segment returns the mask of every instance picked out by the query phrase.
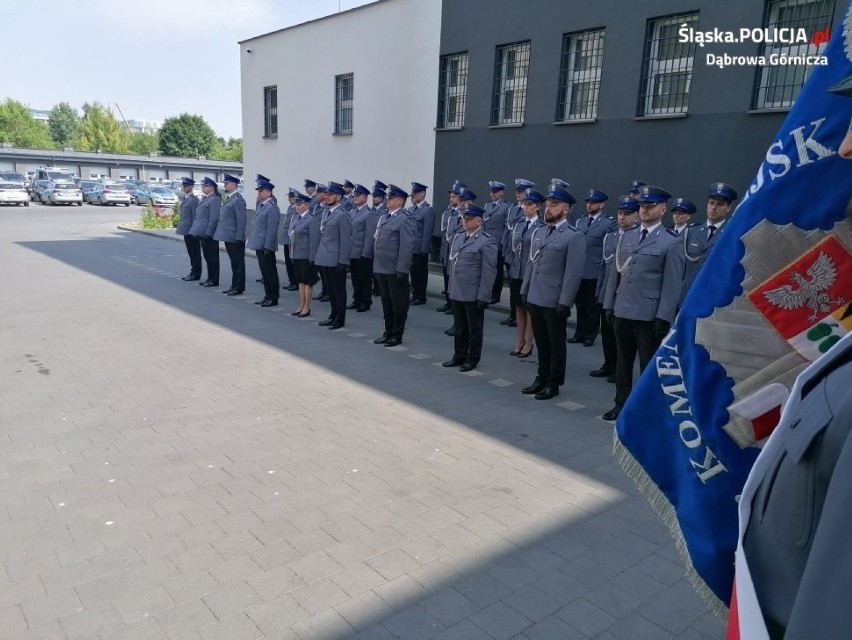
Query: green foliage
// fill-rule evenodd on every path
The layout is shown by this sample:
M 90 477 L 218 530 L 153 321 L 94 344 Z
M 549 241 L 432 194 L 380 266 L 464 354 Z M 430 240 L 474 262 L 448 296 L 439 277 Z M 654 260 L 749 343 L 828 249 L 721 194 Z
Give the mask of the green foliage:
M 0 142 L 7 142 L 16 147 L 43 149 L 53 149 L 54 145 L 47 126 L 42 122 L 36 121 L 32 116 L 28 107 L 17 101 L 8 99 L 0 104 Z
M 180 157 L 194 157 L 201 156 L 210 157 L 216 143 L 216 136 L 213 130 L 202 116 L 183 113 L 176 117 L 167 118 L 164 122 L 159 135 L 161 153 L 165 156 Z
M 113 153 L 125 153 L 129 152 L 130 143 L 128 134 L 122 130 L 116 118 L 100 103 L 95 102 L 91 104 L 87 103 L 83 105 L 84 114 L 80 126 L 79 148 L 84 151 L 100 151 Z
M 139 155 L 148 155 L 159 150 L 159 137 L 157 133 L 148 133 L 142 132 L 131 134 L 129 145 L 131 153 Z
M 48 125 L 53 142 L 60 148 L 67 146 L 72 146 L 77 143 L 79 136 L 79 129 L 80 117 L 75 109 L 65 102 L 61 102 L 53 107 L 49 114 Z
M 218 137 L 209 157 L 211 159 L 225 161 L 242 162 L 243 156 L 243 146 L 241 138 L 229 138 L 227 142 L 222 138 Z
M 147 229 L 169 229 L 177 226 L 176 215 L 166 215 L 162 216 L 157 214 L 157 212 L 151 204 L 146 204 L 143 209 L 139 222 L 140 228 Z

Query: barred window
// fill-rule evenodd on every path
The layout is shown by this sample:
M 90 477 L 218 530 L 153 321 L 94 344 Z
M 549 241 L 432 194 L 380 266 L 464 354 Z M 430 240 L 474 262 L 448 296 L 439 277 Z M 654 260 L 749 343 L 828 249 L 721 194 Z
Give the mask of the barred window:
M 493 95 L 491 125 L 505 124 L 519 124 L 524 122 L 528 70 L 530 55 L 530 42 L 526 41 L 497 47 L 495 59 L 494 93 Z
M 465 118 L 466 95 L 468 68 L 468 52 L 463 52 L 440 57 L 439 87 L 437 127 L 443 128 L 463 127 Z
M 600 29 L 566 34 L 563 38 L 562 55 L 556 121 L 567 121 L 596 118 L 600 85 L 600 77 L 604 51 L 605 29 Z
M 277 85 L 264 87 L 264 137 L 277 137 L 278 130 L 277 123 Z
M 335 76 L 335 128 L 334 132 L 337 134 L 350 134 L 353 130 L 353 108 L 354 86 L 354 75 L 350 73 Z
M 818 45 L 809 43 L 762 43 L 759 54 L 766 58 L 770 66 L 758 67 L 756 71 L 752 105 L 753 109 L 787 108 L 793 104 L 812 68 L 803 64 L 771 64 L 771 57 L 776 56 L 785 56 L 789 57 L 821 55 L 826 47 L 825 41 Z M 768 0 L 765 10 L 764 25 L 765 29 L 791 29 L 795 30 L 804 29 L 809 39 L 815 31 L 827 29 L 830 34 L 834 10 L 835 0 Z
M 679 42 L 678 31 L 682 27 L 698 29 L 698 13 L 693 13 L 649 20 L 647 26 L 645 55 L 641 88 L 637 110 L 637 116 L 673 114 L 687 113 L 690 92 L 694 58 L 696 46 L 694 42 Z

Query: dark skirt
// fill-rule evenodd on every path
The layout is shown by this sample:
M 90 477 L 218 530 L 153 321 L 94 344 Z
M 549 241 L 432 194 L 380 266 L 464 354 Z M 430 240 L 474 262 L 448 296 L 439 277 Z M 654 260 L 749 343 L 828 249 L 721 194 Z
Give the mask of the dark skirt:
M 292 259 L 296 283 L 310 286 L 314 286 L 318 280 L 318 275 L 316 267 L 312 265 L 308 259 Z
M 515 307 L 526 310 L 526 308 L 521 297 L 522 279 L 509 279 L 511 304 Z

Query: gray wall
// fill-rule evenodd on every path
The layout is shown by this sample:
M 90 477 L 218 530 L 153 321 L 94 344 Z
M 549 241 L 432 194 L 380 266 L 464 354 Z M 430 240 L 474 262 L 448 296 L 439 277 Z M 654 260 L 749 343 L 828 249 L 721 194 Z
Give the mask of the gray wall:
M 462 131 L 437 131 L 434 201 L 438 212 L 446 206 L 448 186 L 456 179 L 461 179 L 486 202 L 488 179 L 498 179 L 510 185 L 515 177 L 529 178 L 542 187 L 554 176 L 570 182 L 572 194 L 581 199 L 585 188 L 599 188 L 613 197 L 624 193 L 633 178 L 667 188 L 674 194 L 695 201 L 700 211 L 694 220 L 702 220 L 707 186 L 714 181 L 729 182 L 742 194 L 750 183 L 786 113 L 749 113 L 755 68 L 731 67 L 722 70 L 706 65 L 705 54 L 756 55 L 757 44 L 716 44 L 696 49 L 688 117 L 658 120 L 635 120 L 647 19 L 700 9 L 698 29 L 738 30 L 742 27 L 762 27 L 764 2 L 757 0 L 718 3 L 705 0 L 649 0 L 639 3 L 625 3 L 621 0 L 525 0 L 443 0 L 441 55 L 469 51 L 469 69 L 465 123 Z M 563 33 L 598 27 L 607 27 L 597 122 L 590 124 L 554 125 Z M 520 128 L 489 129 L 494 68 L 495 46 L 530 39 L 531 45 L 525 125 Z M 833 25 L 838 25 L 846 2 L 837 0 Z M 515 197 L 510 187 L 506 199 Z

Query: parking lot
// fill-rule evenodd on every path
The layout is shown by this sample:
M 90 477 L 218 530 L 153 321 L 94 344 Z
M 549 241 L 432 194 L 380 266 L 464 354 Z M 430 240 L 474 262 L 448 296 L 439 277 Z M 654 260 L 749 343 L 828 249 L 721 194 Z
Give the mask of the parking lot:
M 612 386 L 586 374 L 599 366 L 600 350 L 570 344 L 568 381 L 556 402 L 536 402 L 518 391 L 534 377 L 535 362 L 509 357 L 514 331 L 498 324 L 504 315 L 488 311 L 480 368 L 467 374 L 437 366 L 451 354 L 447 315 L 435 313 L 436 299 L 411 311 L 404 344 L 389 350 L 371 343 L 382 327 L 378 309 L 348 316 L 346 330 L 330 332 L 316 326 L 327 306 L 316 302 L 311 318 L 293 318 L 294 293 L 283 292 L 279 308 L 261 309 L 251 303 L 263 296 L 255 261 L 247 260 L 248 295 L 234 298 L 180 280 L 189 267 L 182 244 L 116 228 L 139 216 L 139 207 L 51 207 L 0 208 L 0 264 L 7 287 L 0 329 L 6 346 L 0 358 L 0 638 L 246 640 L 259 638 L 328 640 L 404 638 L 489 639 L 709 640 L 723 637 L 722 627 L 689 585 L 668 533 L 611 458 L 612 425 L 598 418 L 612 403 Z M 231 277 L 224 259 L 222 283 Z

